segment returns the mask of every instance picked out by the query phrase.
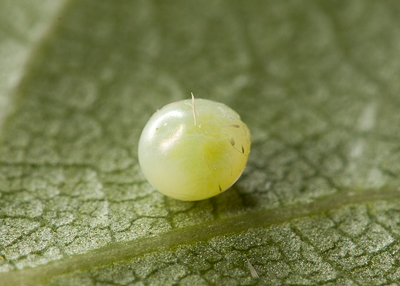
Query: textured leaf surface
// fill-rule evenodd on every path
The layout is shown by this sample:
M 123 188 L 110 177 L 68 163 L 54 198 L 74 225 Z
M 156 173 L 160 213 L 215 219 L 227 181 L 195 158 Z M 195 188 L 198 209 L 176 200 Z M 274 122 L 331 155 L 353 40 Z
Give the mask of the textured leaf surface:
M 368 1 L 283 1 L 201 1 L 31 1 L 7 1 L 0 13 L 0 127 L 0 285 L 217 285 L 380 285 L 400 282 L 400 175 L 400 60 L 399 3 Z M 180 202 L 161 195 L 148 184 L 140 171 L 137 160 L 137 147 L 141 129 L 155 110 L 170 102 L 190 97 L 191 90 L 196 96 L 222 102 L 236 110 L 251 129 L 253 142 L 248 165 L 241 179 L 228 191 L 212 199 L 198 202 Z M 251 277 L 251 265 L 259 277 Z

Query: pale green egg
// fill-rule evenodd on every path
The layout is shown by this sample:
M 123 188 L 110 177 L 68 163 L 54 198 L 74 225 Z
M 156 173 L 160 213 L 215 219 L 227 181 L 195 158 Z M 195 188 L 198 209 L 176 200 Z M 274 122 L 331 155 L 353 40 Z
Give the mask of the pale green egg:
M 139 148 L 138 152 L 140 165 L 145 176 L 152 186 L 163 194 L 179 200 L 190 201 L 203 200 L 219 194 L 232 186 L 242 173 L 247 162 L 251 144 L 249 130 L 238 114 L 224 104 L 203 99 L 177 101 L 167 105 L 152 116 L 143 130 L 139 142 Z

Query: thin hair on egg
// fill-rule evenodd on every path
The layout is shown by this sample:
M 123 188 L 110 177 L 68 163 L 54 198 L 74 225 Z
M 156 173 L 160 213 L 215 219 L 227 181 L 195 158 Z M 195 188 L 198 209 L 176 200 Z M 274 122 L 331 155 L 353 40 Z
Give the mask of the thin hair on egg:
M 191 93 L 192 99 L 193 113 L 194 121 L 194 125 L 197 125 L 196 115 L 195 100 L 195 99 L 192 91 Z

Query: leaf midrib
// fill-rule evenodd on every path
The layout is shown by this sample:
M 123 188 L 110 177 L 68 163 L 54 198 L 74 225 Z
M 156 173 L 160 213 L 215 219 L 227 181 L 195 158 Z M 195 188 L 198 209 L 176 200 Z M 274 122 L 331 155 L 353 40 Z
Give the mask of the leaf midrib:
M 190 244 L 211 239 L 213 237 L 238 233 L 252 228 L 267 227 L 271 225 L 285 223 L 297 218 L 305 217 L 328 212 L 335 209 L 354 204 L 361 204 L 383 200 L 384 201 L 400 200 L 400 189 L 385 189 L 362 191 L 352 190 L 350 189 L 308 204 L 295 205 L 273 210 L 265 210 L 234 217 L 219 220 L 199 225 L 174 230 L 154 236 L 142 238 L 128 242 L 120 243 L 88 252 L 80 255 L 74 255 L 64 259 L 33 268 L 28 268 L 11 272 L 0 274 L 0 286 L 5 285 L 44 285 L 47 279 L 60 275 L 106 265 L 115 262 L 131 259 L 149 253 L 157 251 L 164 251 L 179 245 Z

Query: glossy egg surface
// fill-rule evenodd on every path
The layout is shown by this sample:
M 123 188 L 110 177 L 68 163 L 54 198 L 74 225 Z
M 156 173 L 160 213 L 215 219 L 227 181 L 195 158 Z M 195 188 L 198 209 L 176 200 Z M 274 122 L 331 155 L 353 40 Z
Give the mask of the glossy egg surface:
M 190 201 L 202 200 L 215 196 L 229 188 L 241 175 L 245 167 L 250 151 L 251 142 L 249 129 L 241 120 L 239 115 L 225 104 L 203 99 L 195 99 L 195 110 L 192 100 L 185 100 L 168 104 L 154 114 L 150 119 L 143 130 L 139 142 L 139 148 L 138 152 L 140 165 L 145 176 L 152 186 L 163 194 L 179 200 Z

